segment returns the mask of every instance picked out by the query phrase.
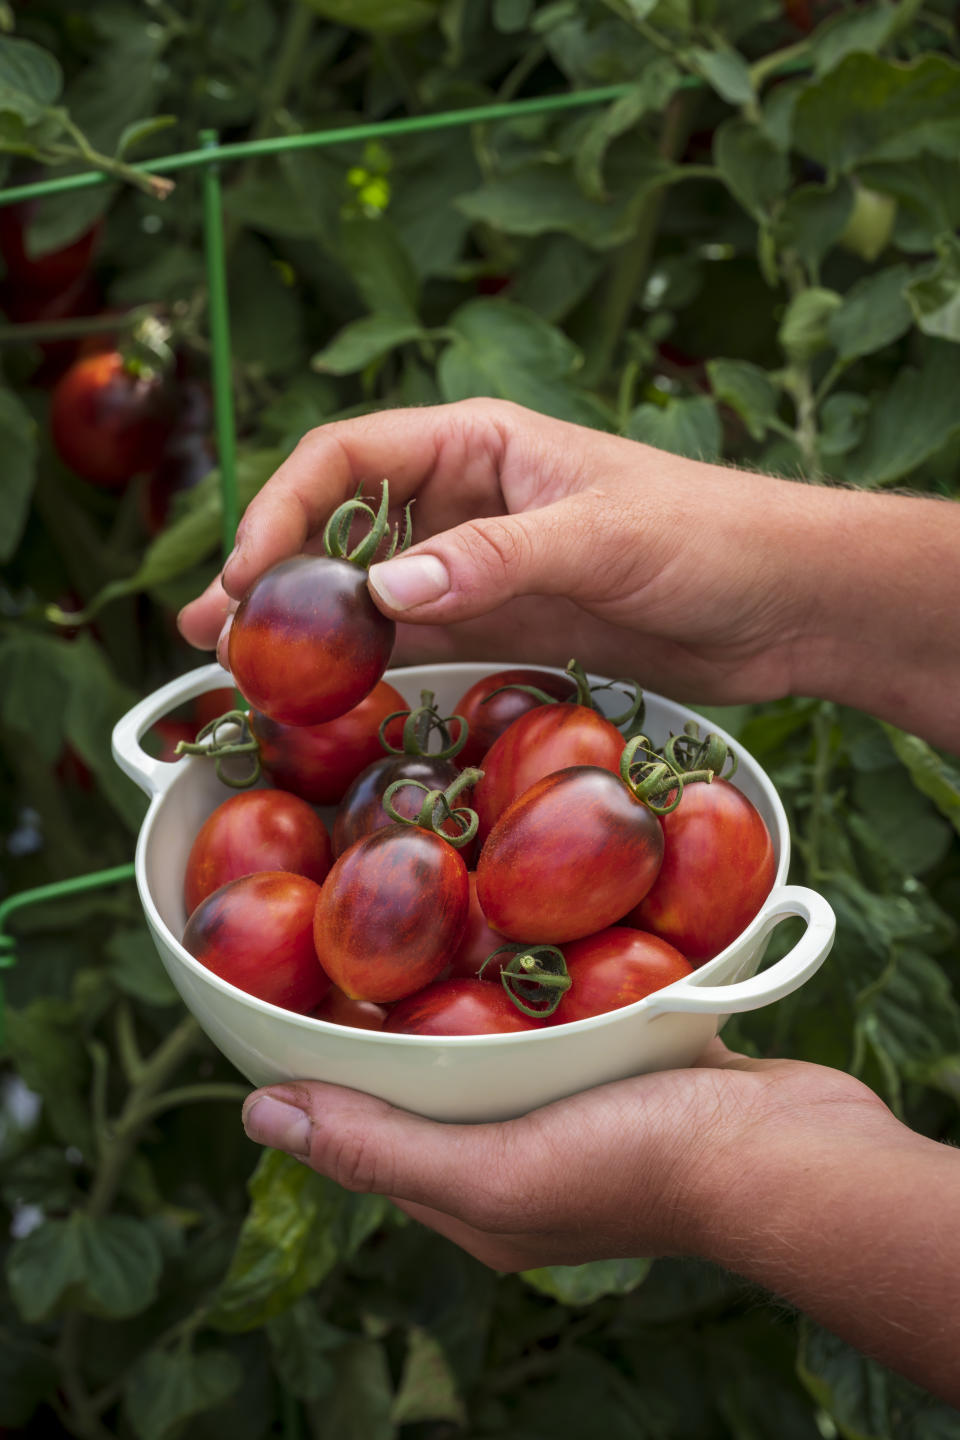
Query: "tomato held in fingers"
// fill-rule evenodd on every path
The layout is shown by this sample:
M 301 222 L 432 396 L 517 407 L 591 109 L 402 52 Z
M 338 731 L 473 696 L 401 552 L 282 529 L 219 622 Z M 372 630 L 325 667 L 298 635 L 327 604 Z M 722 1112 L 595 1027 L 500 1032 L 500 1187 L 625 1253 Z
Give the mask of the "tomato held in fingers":
M 662 936 L 697 965 L 711 959 L 733 941 L 759 912 L 775 881 L 776 861 L 771 837 L 761 816 L 746 796 L 725 779 L 717 778 L 710 784 L 687 785 L 675 810 L 662 818 L 665 844 L 663 865 L 653 886 L 636 907 L 624 913 L 625 923 Z
M 402 1000 L 392 1008 L 383 1028 L 386 1032 L 441 1036 L 513 1033 L 542 1028 L 545 1022 L 519 1010 L 500 985 L 487 984 L 480 980 L 460 977 L 435 982 Z
M 576 682 L 569 676 L 533 669 L 507 669 L 482 678 L 469 688 L 454 707 L 455 712 L 463 717 L 469 728 L 468 738 L 460 754 L 461 766 L 479 765 L 495 740 L 520 716 L 544 703 L 542 699 L 530 693 L 529 687 L 535 687 L 555 700 L 561 701 L 575 699 L 577 692 Z
M 183 947 L 214 973 L 243 991 L 267 1002 L 306 1015 L 314 1010 L 331 984 L 317 957 L 313 941 L 313 918 L 321 887 L 305 877 L 284 870 L 253 873 L 230 882 L 209 895 L 190 916 L 183 935 Z
M 115 350 L 88 356 L 75 362 L 58 381 L 51 398 L 50 423 L 53 441 L 62 460 L 81 478 L 104 489 L 122 489 L 134 476 L 148 471 L 155 462 L 172 423 L 171 401 L 165 378 L 157 372 L 136 373 L 129 368 L 122 355 Z
M 282 724 L 313 726 L 343 715 L 373 690 L 387 666 L 395 638 L 395 624 L 375 606 L 367 585 L 367 568 L 377 554 L 387 533 L 388 489 L 384 481 L 378 514 L 357 498 L 335 510 L 324 532 L 325 556 L 301 555 L 279 562 L 258 579 L 242 599 L 231 624 L 228 642 L 229 665 L 237 686 L 255 709 Z M 370 532 L 353 550 L 348 550 L 350 525 L 358 511 L 373 520 Z M 409 517 L 401 549 L 410 542 Z M 399 539 L 395 533 L 389 553 L 395 550 Z
M 660 938 L 626 926 L 612 926 L 563 946 L 563 954 L 571 984 L 548 1021 L 552 1025 L 567 1023 L 614 1010 L 633 1003 L 691 973 L 694 968 L 676 948 Z
M 215 809 L 198 831 L 187 860 L 184 889 L 188 915 L 210 894 L 231 880 L 258 871 L 293 871 L 320 885 L 332 866 L 331 838 L 321 818 L 307 802 L 279 790 L 253 790 L 232 796 Z

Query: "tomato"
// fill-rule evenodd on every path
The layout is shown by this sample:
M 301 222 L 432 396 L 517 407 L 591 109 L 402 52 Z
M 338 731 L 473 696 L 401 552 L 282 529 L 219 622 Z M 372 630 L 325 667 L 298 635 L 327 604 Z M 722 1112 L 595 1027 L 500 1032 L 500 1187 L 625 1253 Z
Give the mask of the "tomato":
M 333 513 L 324 533 L 326 555 L 301 555 L 279 562 L 258 579 L 240 602 L 229 631 L 228 660 L 237 686 L 255 709 L 284 725 L 316 725 L 344 714 L 366 697 L 382 677 L 394 643 L 395 624 L 376 607 L 367 586 L 366 566 L 373 560 L 385 536 L 388 510 L 388 488 L 384 481 L 380 508 L 377 514 L 359 500 L 349 501 Z M 354 550 L 346 553 L 350 524 L 358 508 L 374 520 L 369 534 Z
M 61 377 L 52 394 L 50 416 L 51 435 L 60 457 L 78 476 L 104 489 L 122 489 L 136 475 L 148 471 L 155 461 L 171 426 L 170 396 L 164 378 L 157 373 L 137 375 L 127 370 L 123 357 L 115 350 L 78 359 Z
M 612 926 L 563 946 L 563 953 L 572 986 L 563 995 L 549 1022 L 553 1025 L 571 1022 L 626 1006 L 692 973 L 693 967 L 677 949 L 660 938 L 626 926 Z
M 318 813 L 304 801 L 283 791 L 255 790 L 235 794 L 217 807 L 202 825 L 195 838 L 188 857 L 184 882 L 186 910 L 190 914 L 207 896 L 227 882 L 256 871 L 293 871 L 321 884 L 332 865 L 331 841 L 326 828 Z
M 165 717 L 155 723 L 145 739 L 151 752 L 156 754 L 156 757 L 166 762 L 173 762 L 180 758 L 176 752 L 176 747 L 180 741 L 193 741 L 196 727 L 190 722 Z
M 759 911 L 774 883 L 776 863 L 772 841 L 763 819 L 750 801 L 728 781 L 717 777 L 711 782 L 686 785 L 677 808 L 661 818 L 665 842 L 663 866 L 652 888 L 635 908 L 624 912 L 625 922 L 657 935 L 670 942 L 696 965 L 712 958 L 736 938 Z
M 477 785 L 471 802 L 479 817 L 479 838 L 482 845 L 495 824 L 511 803 L 538 781 L 556 771 L 579 766 L 599 767 L 617 775 L 625 738 L 611 721 L 584 705 L 564 703 L 537 706 L 516 718 L 492 745 L 484 757 L 482 781 Z
M 544 1021 L 525 1014 L 515 1006 L 500 984 L 492 985 L 470 978 L 454 978 L 433 983 L 402 1000 L 392 1008 L 383 1027 L 386 1032 L 426 1035 L 480 1035 L 526 1031 L 542 1028 Z
M 331 984 L 316 955 L 313 940 L 313 916 L 321 888 L 310 879 L 287 871 L 262 871 L 233 880 L 206 897 L 189 918 L 183 936 L 183 947 L 219 977 L 264 1001 L 304 1014 L 314 1011 Z
M 236 697 L 232 688 L 221 687 L 204 693 L 196 697 L 192 703 L 193 716 L 198 730 L 216 720 L 226 712 L 231 711 L 236 706 Z
M 36 323 L 43 324 L 96 315 L 101 310 L 102 298 L 93 276 L 86 273 L 64 289 L 51 293 L 29 289 L 18 282 L 8 280 L 0 289 L 0 304 L 9 319 L 17 325 Z M 30 376 L 31 384 L 45 388 L 52 385 L 81 352 L 83 342 L 75 337 L 34 342 L 43 360 Z
M 384 807 L 383 796 L 390 785 L 401 779 L 415 780 L 430 790 L 443 790 L 452 783 L 460 772 L 457 763 L 431 756 L 388 755 L 368 766 L 353 782 L 339 805 L 333 827 L 334 854 L 339 857 L 360 838 L 396 822 Z M 412 819 L 419 815 L 425 796 L 423 791 L 411 785 L 399 791 L 393 798 L 393 804 L 400 814 Z M 448 822 L 441 828 L 453 835 L 459 833 L 455 824 Z
M 469 891 L 469 902 L 468 915 L 459 945 L 449 960 L 451 978 L 477 978 L 498 983 L 501 970 L 509 956 L 503 955 L 487 964 L 480 976 L 480 968 L 505 942 L 505 937 L 492 929 L 488 923 L 477 897 L 477 879 L 475 871 L 469 871 L 468 875 Z
M 489 925 L 512 940 L 558 944 L 585 936 L 615 923 L 647 894 L 660 869 L 664 852 L 664 833 L 659 819 L 616 774 L 596 766 L 576 766 L 549 774 L 526 790 L 505 810 L 483 845 L 477 867 L 477 894 Z M 516 722 L 517 726 L 541 713 L 536 711 Z M 625 905 L 624 896 L 637 897 Z M 557 712 L 575 707 L 557 706 Z
M 256 711 L 251 714 L 251 728 L 258 743 L 261 766 L 274 785 L 300 796 L 315 805 L 334 805 L 341 801 L 355 778 L 385 753 L 378 734 L 381 724 L 391 715 L 409 708 L 403 697 L 388 681 L 380 680 L 370 693 L 344 714 L 322 724 L 309 726 L 284 725 Z M 398 743 L 404 720 L 399 718 L 386 727 L 385 736 L 392 743 Z M 220 710 L 232 708 L 232 700 Z
M 90 268 L 102 225 L 97 222 L 68 244 L 41 254 L 31 253 L 27 231 L 40 202 L 33 200 L 0 208 L 0 252 L 5 264 L 8 279 L 20 286 L 48 295 L 61 292 L 85 277 Z
M 500 687 L 509 686 L 534 686 L 560 701 L 572 699 L 577 693 L 577 686 L 569 676 L 531 669 L 509 669 L 484 677 L 468 688 L 454 708 L 456 714 L 462 716 L 469 726 L 468 739 L 459 754 L 460 765 L 479 765 L 492 744 L 516 718 L 544 703 L 522 689 Z
M 447 839 L 420 827 L 397 823 L 360 839 L 335 861 L 318 898 L 314 926 L 316 951 L 333 982 L 351 998 L 388 1003 L 415 992 L 438 976 L 457 946 L 466 920 L 469 891 L 465 861 Z
M 382 1030 L 389 1012 L 387 1007 L 369 1001 L 353 999 L 342 992 L 338 987 L 331 985 L 327 993 L 313 1012 L 313 1018 L 319 1019 L 353 1028 L 376 1030 Z

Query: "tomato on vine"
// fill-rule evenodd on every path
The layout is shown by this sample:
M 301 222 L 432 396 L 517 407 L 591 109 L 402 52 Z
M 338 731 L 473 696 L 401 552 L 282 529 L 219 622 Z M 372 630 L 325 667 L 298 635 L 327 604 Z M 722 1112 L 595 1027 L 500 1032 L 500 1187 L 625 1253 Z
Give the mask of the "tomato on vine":
M 91 484 L 109 490 L 123 489 L 133 477 L 151 470 L 172 424 L 172 399 L 167 380 L 160 370 L 136 365 L 115 349 L 76 360 L 57 382 L 51 398 L 50 425 L 54 445 L 62 460 L 74 473 Z

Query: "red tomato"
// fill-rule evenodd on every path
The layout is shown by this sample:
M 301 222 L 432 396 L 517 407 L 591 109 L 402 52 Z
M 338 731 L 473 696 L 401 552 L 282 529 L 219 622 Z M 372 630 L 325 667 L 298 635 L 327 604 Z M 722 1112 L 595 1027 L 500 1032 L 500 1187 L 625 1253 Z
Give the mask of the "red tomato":
M 594 934 L 566 944 L 563 952 L 572 987 L 564 993 L 549 1021 L 551 1025 L 568 1023 L 629 1005 L 691 973 L 694 968 L 677 949 L 660 938 L 626 926 L 611 926 Z
M 314 1018 L 354 1028 L 382 1030 L 389 1011 L 386 1007 L 369 1001 L 353 999 L 342 992 L 338 987 L 332 985 L 313 1013 Z
M 63 461 L 80 477 L 105 489 L 122 489 L 136 475 L 148 471 L 155 462 L 171 425 L 170 398 L 165 379 L 157 374 L 138 376 L 129 372 L 120 353 L 111 351 L 77 360 L 56 384 L 51 400 L 50 423 L 53 442 Z
M 394 824 L 395 820 L 383 806 L 383 795 L 392 783 L 402 779 L 417 781 L 432 790 L 445 790 L 457 777 L 461 769 L 454 761 L 425 755 L 387 755 L 370 765 L 356 777 L 339 805 L 333 827 L 334 854 L 338 857 L 363 836 Z M 398 790 L 391 802 L 400 814 L 412 819 L 419 815 L 425 799 L 425 792 L 412 785 Z M 456 835 L 461 832 L 455 822 L 448 821 L 441 827 L 448 833 Z M 471 844 L 460 851 L 466 864 L 473 848 Z M 458 802 L 469 806 L 469 792 L 464 792 Z
M 286 871 L 266 871 L 244 876 L 218 888 L 201 903 L 188 920 L 182 942 L 185 948 L 210 970 L 238 988 L 267 1002 L 304 1014 L 314 1011 L 331 983 L 318 960 L 313 942 L 313 917 L 321 887 L 305 877 Z
M 174 762 L 180 758 L 176 753 L 176 746 L 181 741 L 192 742 L 195 736 L 196 728 L 192 723 L 165 717 L 155 723 L 145 740 L 153 741 L 153 753 L 160 759 L 166 762 Z
M 209 895 L 229 881 L 257 871 L 291 871 L 309 878 L 318 885 L 323 882 L 332 864 L 331 840 L 322 819 L 310 805 L 297 797 L 275 790 L 251 790 L 234 795 L 217 807 L 199 829 L 188 856 L 184 886 L 188 915 Z
M 620 758 L 624 748 L 624 736 L 608 719 L 583 705 L 565 703 L 538 706 L 515 719 L 486 752 L 483 764 L 483 778 L 475 788 L 471 803 L 479 818 L 478 834 L 481 845 L 509 805 L 539 780 L 557 771 L 578 766 L 599 767 L 619 776 Z M 540 938 L 526 934 L 523 939 Z
M 506 689 L 494 694 L 504 686 L 535 686 L 559 701 L 572 700 L 577 694 L 577 684 L 569 676 L 533 669 L 511 669 L 497 672 L 478 681 L 466 691 L 454 708 L 454 713 L 463 717 L 469 726 L 468 740 L 457 756 L 462 767 L 479 765 L 492 744 L 516 718 L 544 703 L 521 689 Z
M 652 888 L 636 908 L 624 913 L 624 922 L 663 937 L 697 965 L 715 956 L 742 932 L 758 912 L 773 886 L 776 864 L 772 841 L 763 819 L 750 801 L 729 782 L 718 778 L 709 783 L 694 783 L 685 787 L 678 808 L 661 818 L 665 842 L 663 866 Z
M 278 563 L 257 580 L 240 603 L 230 629 L 228 645 L 229 664 L 237 686 L 256 710 L 286 725 L 314 726 L 344 714 L 368 695 L 384 674 L 394 642 L 395 624 L 378 610 L 368 591 L 366 570 L 348 560 L 323 556 L 300 555 Z
M 542 1028 L 544 1021 L 524 1013 L 513 1003 L 500 984 L 492 985 L 476 979 L 454 978 L 431 984 L 402 1000 L 392 1008 L 383 1029 L 388 1032 L 427 1035 L 480 1035 L 526 1031 Z
M 477 896 L 477 877 L 473 870 L 468 873 L 469 893 L 469 906 L 467 919 L 460 943 L 449 962 L 451 978 L 470 978 L 498 982 L 502 966 L 511 958 L 508 953 L 486 965 L 481 977 L 480 969 L 492 954 L 507 942 L 505 937 L 492 929 L 486 919 Z
M 192 701 L 193 714 L 197 731 L 237 707 L 236 695 L 232 688 L 220 688 L 203 693 Z
M 445 839 L 422 828 L 397 823 L 363 838 L 337 859 L 321 891 L 316 908 L 314 934 L 317 953 L 333 982 L 350 997 L 388 1003 L 413 993 L 437 977 L 459 942 L 469 906 L 467 872 L 462 856 Z
M 379 728 L 389 715 L 410 709 L 407 702 L 391 684 L 381 679 L 368 695 L 344 714 L 319 725 L 303 726 L 284 725 L 256 711 L 251 714 L 251 727 L 258 744 L 262 768 L 274 785 L 298 795 L 316 805 L 334 805 L 341 801 L 354 779 L 385 752 L 379 738 Z M 386 727 L 386 736 L 391 743 L 399 744 L 403 721 L 399 718 Z M 232 708 L 232 699 L 223 710 Z
M 30 253 L 27 231 L 41 201 L 33 200 L 0 208 L 0 252 L 5 264 L 8 278 L 19 285 L 48 295 L 62 291 L 87 275 L 102 225 L 99 221 L 67 245 L 41 254 Z
M 577 766 L 552 773 L 526 790 L 503 813 L 482 848 L 477 867 L 477 894 L 490 926 L 514 941 L 560 944 L 593 933 L 616 922 L 646 894 L 657 876 L 664 854 L 664 835 L 659 818 L 609 770 L 593 766 Z M 637 897 L 625 907 L 623 900 L 629 893 Z M 558 705 L 557 711 L 575 708 Z

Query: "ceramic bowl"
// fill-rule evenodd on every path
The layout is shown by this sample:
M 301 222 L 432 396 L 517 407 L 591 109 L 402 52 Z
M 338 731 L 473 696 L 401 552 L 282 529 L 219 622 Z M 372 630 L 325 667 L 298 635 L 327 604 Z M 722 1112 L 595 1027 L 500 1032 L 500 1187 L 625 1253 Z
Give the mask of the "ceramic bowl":
M 726 735 L 740 762 L 733 781 L 757 807 L 771 832 L 777 859 L 775 884 L 760 913 L 732 944 L 689 976 L 625 1008 L 553 1029 L 494 1036 L 429 1037 L 358 1030 L 291 1013 L 239 990 L 205 968 L 179 943 L 186 920 L 183 897 L 184 869 L 193 838 L 207 815 L 230 794 L 203 756 L 169 763 L 151 757 L 141 748 L 140 739 L 161 716 L 206 691 L 231 684 L 229 675 L 217 664 L 202 667 L 162 687 L 134 707 L 115 727 L 112 742 L 117 763 L 151 798 L 136 850 L 136 878 L 145 915 L 163 964 L 183 1000 L 211 1040 L 254 1086 L 307 1077 L 352 1087 L 422 1115 L 445 1121 L 486 1121 L 509 1118 L 588 1087 L 640 1073 L 692 1065 L 729 1015 L 768 1005 L 799 988 L 821 966 L 833 943 L 835 918 L 825 898 L 809 888 L 786 884 L 790 854 L 789 828 L 783 806 L 769 777 L 732 737 Z M 434 690 L 441 713 L 449 713 L 469 685 L 504 665 L 474 663 L 400 668 L 385 677 L 414 705 L 423 689 Z M 683 706 L 647 692 L 645 731 L 656 744 L 698 716 Z M 787 915 L 804 920 L 804 933 L 786 955 L 764 970 L 759 969 L 771 930 Z M 622 706 L 622 692 L 607 692 L 611 707 Z

